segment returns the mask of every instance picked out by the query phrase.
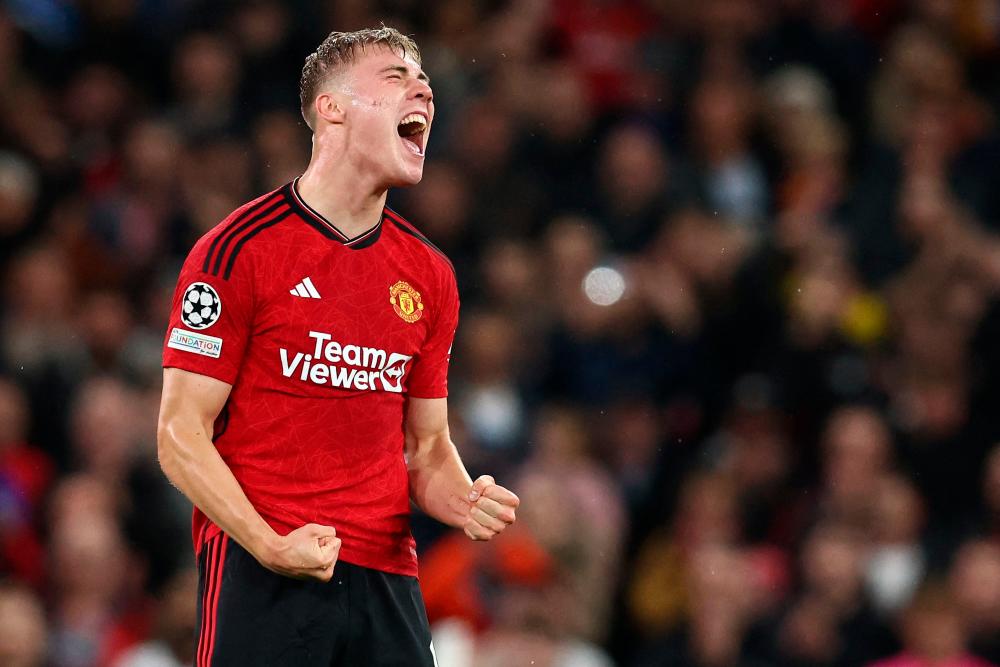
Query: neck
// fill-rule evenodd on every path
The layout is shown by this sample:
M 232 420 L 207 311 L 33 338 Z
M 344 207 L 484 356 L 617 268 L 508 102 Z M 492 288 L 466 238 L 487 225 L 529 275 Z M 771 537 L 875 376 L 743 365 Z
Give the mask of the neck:
M 358 169 L 347 160 L 338 159 L 338 153 L 315 146 L 309 166 L 298 181 L 298 194 L 303 201 L 351 238 L 363 233 L 379 222 L 387 195 L 387 188 Z

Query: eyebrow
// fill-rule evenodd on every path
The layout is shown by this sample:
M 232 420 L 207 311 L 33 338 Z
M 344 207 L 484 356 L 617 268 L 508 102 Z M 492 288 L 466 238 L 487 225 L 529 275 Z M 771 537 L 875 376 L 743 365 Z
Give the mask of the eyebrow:
M 408 76 L 410 72 L 407 68 L 401 65 L 391 65 L 384 68 L 380 73 L 385 73 L 394 71 L 400 73 L 401 75 Z M 428 84 L 430 83 L 429 77 L 421 70 L 416 78 Z

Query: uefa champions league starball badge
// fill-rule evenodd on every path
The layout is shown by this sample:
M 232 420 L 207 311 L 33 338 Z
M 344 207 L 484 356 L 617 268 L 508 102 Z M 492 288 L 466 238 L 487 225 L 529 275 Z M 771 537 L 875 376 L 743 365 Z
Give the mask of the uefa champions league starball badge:
M 195 282 L 188 286 L 183 297 L 181 312 L 181 319 L 186 326 L 196 330 L 206 329 L 214 324 L 220 317 L 222 307 L 220 297 L 214 288 L 204 282 Z

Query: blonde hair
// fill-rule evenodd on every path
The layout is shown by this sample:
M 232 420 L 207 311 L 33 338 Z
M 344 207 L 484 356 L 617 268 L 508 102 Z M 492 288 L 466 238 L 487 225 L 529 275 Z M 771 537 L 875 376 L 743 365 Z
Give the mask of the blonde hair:
M 310 109 L 320 87 L 334 69 L 342 65 L 354 62 L 360 49 L 362 53 L 369 45 L 383 45 L 404 58 L 411 58 L 419 65 L 421 61 L 420 51 L 414 40 L 395 29 L 384 25 L 379 28 L 364 29 L 352 32 L 331 32 L 313 53 L 306 58 L 300 79 L 300 102 L 302 115 L 308 125 L 312 127 Z

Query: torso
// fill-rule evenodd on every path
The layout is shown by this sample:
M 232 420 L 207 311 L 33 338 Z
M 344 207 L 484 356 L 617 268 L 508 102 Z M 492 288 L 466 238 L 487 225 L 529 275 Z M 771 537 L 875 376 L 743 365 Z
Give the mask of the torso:
M 416 574 L 414 544 L 409 532 L 409 498 L 402 429 L 405 396 L 415 388 L 423 398 L 441 393 L 440 368 L 441 326 L 452 336 L 458 305 L 451 266 L 413 228 L 387 209 L 379 225 L 355 240 L 345 239 L 299 200 L 289 185 L 273 195 L 272 212 L 236 234 L 232 218 L 208 234 L 192 252 L 192 258 L 210 255 L 208 276 L 198 273 L 207 284 L 252 292 L 252 298 L 233 296 L 234 307 L 252 315 L 249 333 L 227 406 L 216 424 L 215 444 L 259 513 L 281 534 L 309 522 L 333 525 L 343 541 L 340 558 L 357 565 L 406 574 Z M 282 215 L 282 219 L 259 232 L 229 261 L 238 238 Z M 215 528 L 196 515 L 196 539 L 203 539 Z M 217 235 L 233 236 L 224 254 Z

